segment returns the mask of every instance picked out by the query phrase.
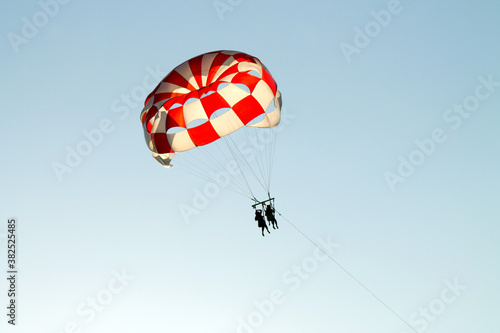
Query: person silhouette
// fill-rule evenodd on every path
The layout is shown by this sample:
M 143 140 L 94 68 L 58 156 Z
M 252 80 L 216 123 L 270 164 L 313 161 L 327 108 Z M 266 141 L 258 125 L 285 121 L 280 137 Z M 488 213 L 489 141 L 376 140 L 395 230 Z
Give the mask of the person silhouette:
M 275 210 L 269 205 L 267 205 L 266 208 L 265 213 L 267 220 L 271 225 L 271 222 L 274 229 L 279 229 L 276 218 L 275 217 Z
M 255 213 L 255 220 L 258 221 L 258 228 L 259 226 L 262 230 L 262 236 L 264 236 L 264 228 L 266 229 L 269 234 L 270 232 L 262 215 L 262 210 L 258 209 Z

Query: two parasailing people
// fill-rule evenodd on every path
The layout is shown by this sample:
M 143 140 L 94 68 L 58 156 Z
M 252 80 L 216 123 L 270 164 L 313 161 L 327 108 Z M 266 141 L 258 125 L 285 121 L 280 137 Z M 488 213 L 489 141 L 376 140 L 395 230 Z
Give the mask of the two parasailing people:
M 265 215 L 269 225 L 271 225 L 272 223 L 273 229 L 279 229 L 275 216 L 275 210 L 271 205 L 267 205 L 265 211 Z M 266 229 L 268 233 L 270 233 L 263 215 L 262 214 L 262 210 L 258 208 L 255 212 L 255 220 L 258 221 L 258 225 L 262 230 L 262 236 L 264 236 L 264 229 Z

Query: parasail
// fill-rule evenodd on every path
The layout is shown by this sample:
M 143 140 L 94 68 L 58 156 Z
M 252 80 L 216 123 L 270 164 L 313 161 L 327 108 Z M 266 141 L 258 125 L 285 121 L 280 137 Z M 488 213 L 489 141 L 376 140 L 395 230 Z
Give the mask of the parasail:
M 222 183 L 229 189 L 249 197 L 256 201 L 254 179 L 269 195 L 272 164 L 277 130 L 274 128 L 279 124 L 282 101 L 277 85 L 269 71 L 256 57 L 240 52 L 223 50 L 203 54 L 190 59 L 173 69 L 155 88 L 148 96 L 140 116 L 146 142 L 154 158 L 164 166 L 171 167 L 174 156 L 183 169 L 202 177 Z M 233 172 L 227 171 L 229 163 Z M 212 176 L 218 172 L 218 177 Z

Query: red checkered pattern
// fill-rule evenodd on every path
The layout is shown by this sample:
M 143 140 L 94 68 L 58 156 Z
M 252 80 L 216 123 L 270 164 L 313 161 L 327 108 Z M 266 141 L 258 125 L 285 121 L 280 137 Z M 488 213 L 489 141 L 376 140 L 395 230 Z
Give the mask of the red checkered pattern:
M 179 65 L 167 75 L 147 97 L 141 116 L 146 141 L 154 156 L 159 162 L 167 166 L 175 153 L 187 150 L 208 144 L 239 129 L 264 113 L 263 120 L 248 126 L 257 127 L 275 127 L 280 121 L 281 95 L 274 80 L 269 72 L 256 57 L 236 51 L 216 51 L 197 56 Z M 273 102 L 275 109 L 271 112 L 265 112 Z M 188 126 L 197 119 L 197 126 Z M 252 71 L 258 73 L 253 76 Z M 214 115 L 217 110 L 222 110 Z

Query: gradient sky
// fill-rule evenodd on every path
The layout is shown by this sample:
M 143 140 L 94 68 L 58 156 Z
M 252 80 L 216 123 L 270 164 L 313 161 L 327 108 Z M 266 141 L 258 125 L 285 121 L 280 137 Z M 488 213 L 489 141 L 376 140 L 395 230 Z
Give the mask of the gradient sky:
M 408 333 L 411 329 L 333 262 L 315 258 L 315 248 L 301 232 L 318 244 L 329 238 L 337 246 L 330 256 L 419 332 L 494 332 L 497 328 L 500 269 L 500 205 L 500 63 L 500 3 L 496 1 L 236 1 L 72 1 L 54 6 L 54 0 L 3 2 L 0 10 L 2 118 L 0 205 L 3 222 L 0 228 L 1 258 L 5 258 L 7 218 L 17 217 L 19 237 L 18 326 L 7 325 L 3 306 L 1 332 L 84 333 L 125 332 L 289 332 Z M 198 54 L 220 49 L 239 50 L 256 56 L 270 69 L 283 96 L 283 105 L 289 120 L 278 137 L 272 185 L 281 229 L 261 238 L 248 199 L 223 190 L 186 223 L 179 208 L 193 203 L 194 194 L 208 183 L 175 169 L 163 169 L 152 157 L 144 141 L 140 119 L 141 101 L 123 99 L 135 93 L 139 100 L 142 84 L 152 85 L 151 72 L 166 74 L 180 63 Z M 109 131 L 92 151 L 59 180 L 52 164 L 65 162 L 68 147 L 74 150 L 85 138 L 84 133 L 103 125 Z M 0 279 L 1 304 L 7 304 L 5 278 Z M 418 162 L 411 172 L 404 164 L 410 159 Z M 391 187 L 386 178 L 398 179 Z M 122 273 L 130 279 L 116 279 Z

